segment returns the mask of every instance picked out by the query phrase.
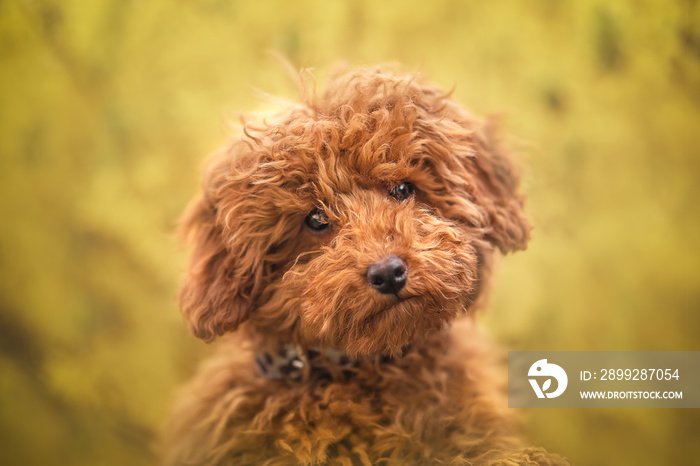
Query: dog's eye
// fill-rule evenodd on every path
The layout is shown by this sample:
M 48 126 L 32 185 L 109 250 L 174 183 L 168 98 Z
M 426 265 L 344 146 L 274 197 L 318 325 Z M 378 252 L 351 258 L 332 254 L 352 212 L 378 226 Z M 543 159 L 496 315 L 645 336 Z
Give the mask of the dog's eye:
M 409 182 L 403 182 L 398 185 L 394 187 L 389 189 L 389 194 L 394 198 L 400 201 L 402 201 L 414 194 L 414 189 L 413 185 Z
M 318 209 L 314 209 L 313 211 L 306 216 L 305 221 L 306 226 L 313 231 L 319 232 L 324 230 L 330 226 L 330 222 L 324 212 Z

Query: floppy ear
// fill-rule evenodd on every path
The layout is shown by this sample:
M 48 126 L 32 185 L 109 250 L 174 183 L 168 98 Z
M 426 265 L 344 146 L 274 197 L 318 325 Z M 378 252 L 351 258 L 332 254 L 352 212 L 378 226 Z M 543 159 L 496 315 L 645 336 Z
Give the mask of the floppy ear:
M 419 136 L 414 143 L 418 146 L 419 165 L 426 166 L 433 177 L 426 176 L 418 182 L 430 204 L 438 206 L 447 217 L 459 219 L 468 225 L 482 231 L 484 239 L 504 253 L 525 249 L 529 238 L 530 227 L 523 210 L 523 196 L 518 193 L 519 176 L 515 167 L 499 140 L 496 122 L 492 118 L 482 121 L 472 115 L 463 107 L 449 100 L 450 95 L 430 86 L 418 86 L 416 102 L 419 118 L 411 123 Z
M 467 202 L 454 202 L 459 207 L 467 213 L 462 215 L 468 222 L 484 231 L 484 238 L 488 244 L 477 242 L 475 245 L 479 260 L 478 271 L 478 281 L 470 297 L 472 310 L 486 307 L 493 269 L 497 259 L 492 250 L 497 247 L 503 254 L 525 249 L 529 238 L 531 227 L 525 215 L 523 207 L 524 197 L 518 193 L 519 181 L 518 171 L 507 153 L 499 143 L 498 135 L 494 123 L 488 120 L 484 123 L 473 122 L 477 126 L 474 132 L 470 134 L 469 145 L 471 149 L 468 157 L 461 157 L 461 167 L 454 170 L 462 180 L 464 188 L 458 190 Z M 472 205 L 476 206 L 477 214 L 470 210 Z
M 470 181 L 473 183 L 472 194 L 477 204 L 486 217 L 486 238 L 503 253 L 511 252 L 525 249 L 529 239 L 531 227 L 525 215 L 523 207 L 524 197 L 518 193 L 519 179 L 518 172 L 504 149 L 500 146 L 496 127 L 491 121 L 487 121 L 475 132 L 476 156 L 468 158 L 465 162 L 473 176 Z
M 252 306 L 252 274 L 241 273 L 240 267 L 236 267 L 237 257 L 224 237 L 226 230 L 220 220 L 219 203 L 227 176 L 231 169 L 231 157 L 223 152 L 214 156 L 203 177 L 204 193 L 190 204 L 183 215 L 180 227 L 180 233 L 183 239 L 194 244 L 194 249 L 179 294 L 180 309 L 184 317 L 188 320 L 190 329 L 194 335 L 207 342 L 226 332 L 235 330 L 247 317 Z

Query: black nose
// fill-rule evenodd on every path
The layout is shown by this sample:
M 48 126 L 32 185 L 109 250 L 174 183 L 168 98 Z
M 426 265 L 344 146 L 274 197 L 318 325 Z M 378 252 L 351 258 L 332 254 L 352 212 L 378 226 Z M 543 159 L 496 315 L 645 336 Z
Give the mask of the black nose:
M 371 265 L 367 268 L 366 277 L 370 286 L 383 294 L 396 294 L 405 286 L 408 271 L 408 267 L 404 260 L 397 256 L 393 255 Z

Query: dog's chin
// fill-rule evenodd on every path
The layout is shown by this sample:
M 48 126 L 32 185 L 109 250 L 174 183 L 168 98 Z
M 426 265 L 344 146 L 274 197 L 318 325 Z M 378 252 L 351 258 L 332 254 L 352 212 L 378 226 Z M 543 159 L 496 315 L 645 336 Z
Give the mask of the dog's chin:
M 331 347 L 342 350 L 352 357 L 371 355 L 399 356 L 415 342 L 424 338 L 428 335 L 445 327 L 458 315 L 464 312 L 464 300 L 458 298 L 448 300 L 427 296 L 414 296 L 408 295 L 404 297 L 390 296 L 363 309 L 359 308 L 341 310 L 331 313 L 337 318 L 318 323 L 315 319 L 302 317 L 302 326 L 306 335 L 313 344 Z

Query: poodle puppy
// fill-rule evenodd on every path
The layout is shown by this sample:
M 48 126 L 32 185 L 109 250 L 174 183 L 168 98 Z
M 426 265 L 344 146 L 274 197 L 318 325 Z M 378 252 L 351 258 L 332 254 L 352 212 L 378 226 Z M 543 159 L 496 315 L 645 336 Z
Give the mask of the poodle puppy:
M 563 458 L 524 444 L 505 406 L 489 346 L 468 317 L 452 321 L 477 309 L 485 296 L 496 250 L 502 253 L 525 249 L 530 229 L 518 190 L 518 174 L 497 139 L 493 123 L 479 120 L 451 99 L 449 93 L 414 76 L 363 69 L 333 77 L 319 96 L 300 78 L 303 103 L 245 128 L 229 145 L 210 159 L 203 178 L 203 193 L 188 207 L 182 222 L 183 236 L 195 246 L 179 295 L 181 310 L 193 334 L 208 342 L 221 335 L 218 351 L 184 391 L 167 430 L 163 463 L 170 465 L 370 465 L 379 464 L 550 465 L 571 464 Z

